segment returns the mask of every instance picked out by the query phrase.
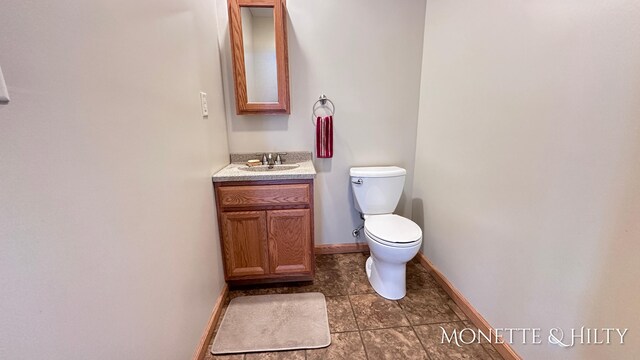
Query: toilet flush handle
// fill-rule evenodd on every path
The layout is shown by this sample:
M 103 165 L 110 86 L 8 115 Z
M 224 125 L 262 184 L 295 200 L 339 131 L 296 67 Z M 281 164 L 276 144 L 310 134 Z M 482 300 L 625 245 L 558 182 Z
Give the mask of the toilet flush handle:
M 356 180 L 352 180 L 350 181 L 354 184 L 362 185 L 363 184 L 363 180 L 364 179 L 360 178 Z

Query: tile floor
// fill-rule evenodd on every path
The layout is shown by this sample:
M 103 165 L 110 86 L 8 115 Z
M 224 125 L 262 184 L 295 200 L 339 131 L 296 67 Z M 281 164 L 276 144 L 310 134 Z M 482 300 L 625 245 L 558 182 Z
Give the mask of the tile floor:
M 426 359 L 430 360 L 453 359 L 464 359 L 497 360 L 502 358 L 490 344 L 473 344 L 460 347 L 441 343 L 441 325 L 450 334 L 452 329 L 475 328 L 429 273 L 415 259 L 407 265 L 407 296 L 401 300 L 391 301 L 378 296 L 368 283 L 364 267 L 368 254 L 357 253 L 353 254 L 316 255 L 316 274 L 314 283 L 274 285 L 231 289 L 224 310 L 230 299 L 240 296 L 281 293 L 320 292 L 326 296 L 332 344 L 323 349 L 228 355 L 220 356 L 208 355 L 205 360 L 299 359 L 303 360 L 330 359 L 367 359 L 371 360 L 386 359 Z

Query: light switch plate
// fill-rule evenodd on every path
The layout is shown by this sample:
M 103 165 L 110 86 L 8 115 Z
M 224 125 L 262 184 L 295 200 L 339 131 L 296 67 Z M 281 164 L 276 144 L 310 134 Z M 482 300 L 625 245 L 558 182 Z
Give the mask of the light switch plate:
M 0 104 L 7 104 L 10 100 L 7 88 L 4 79 L 1 67 L 0 68 Z
M 205 92 L 200 92 L 201 106 L 202 115 L 203 117 L 208 116 L 208 112 L 207 95 Z

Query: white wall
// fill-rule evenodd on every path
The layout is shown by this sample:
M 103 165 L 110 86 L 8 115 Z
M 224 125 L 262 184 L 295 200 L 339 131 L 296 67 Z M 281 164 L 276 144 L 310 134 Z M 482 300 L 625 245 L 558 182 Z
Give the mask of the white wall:
M 193 354 L 223 283 L 210 173 L 229 162 L 223 107 L 214 3 L 187 0 L 26 2 L 18 0 L 6 0 L 0 12 L 0 60 L 11 95 L 11 103 L 0 108 L 0 359 L 187 359 Z M 209 94 L 210 117 L 204 120 L 200 115 L 199 93 L 202 89 Z
M 287 0 L 291 111 L 291 116 L 236 116 L 225 0 L 218 0 L 219 32 L 223 60 L 230 152 L 244 152 L 313 150 L 315 131 L 311 121 L 311 107 L 323 92 L 336 103 L 337 111 L 334 124 L 334 157 L 330 159 L 316 159 L 315 164 L 318 175 L 315 183 L 316 217 L 316 244 L 354 243 L 351 231 L 362 222 L 353 208 L 347 172 L 351 166 L 398 164 L 409 170 L 404 196 L 398 209 L 398 213 L 409 214 L 410 206 L 413 162 L 415 150 L 415 132 L 417 117 L 425 1 L 347 1 L 331 0 L 316 2 L 301 0 Z
M 640 318 L 638 278 L 640 274 L 640 115 L 640 22 L 640 3 L 623 1 L 528 2 L 431 0 L 427 5 L 413 206 L 413 216 L 425 229 L 424 252 L 494 327 L 543 327 L 545 333 L 551 327 L 630 327 L 625 346 L 581 346 L 568 350 L 549 345 L 514 345 L 516 351 L 528 359 L 634 359 L 640 352 Z

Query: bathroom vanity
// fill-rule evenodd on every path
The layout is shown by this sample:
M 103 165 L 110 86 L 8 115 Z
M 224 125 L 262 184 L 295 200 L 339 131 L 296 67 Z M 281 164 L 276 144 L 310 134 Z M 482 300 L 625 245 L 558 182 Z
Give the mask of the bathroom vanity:
M 242 160 L 241 155 L 232 155 L 232 163 L 212 176 L 214 186 L 226 282 L 240 284 L 313 280 L 314 275 L 313 206 L 313 179 L 315 175 L 310 153 L 296 153 L 280 167 L 252 169 L 245 165 L 246 160 Z

